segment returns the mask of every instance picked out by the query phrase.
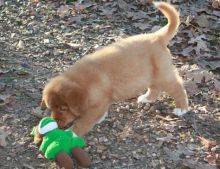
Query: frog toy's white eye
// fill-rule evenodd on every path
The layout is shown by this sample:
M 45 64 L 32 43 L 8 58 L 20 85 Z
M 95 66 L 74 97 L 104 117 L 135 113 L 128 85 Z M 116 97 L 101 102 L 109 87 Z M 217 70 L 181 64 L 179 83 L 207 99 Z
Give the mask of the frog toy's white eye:
M 43 118 L 40 122 L 38 126 L 38 130 L 40 134 L 44 134 L 48 133 L 48 132 L 53 130 L 57 128 L 58 128 L 58 124 L 57 123 L 54 119 L 49 117 L 44 117 L 46 118 Z

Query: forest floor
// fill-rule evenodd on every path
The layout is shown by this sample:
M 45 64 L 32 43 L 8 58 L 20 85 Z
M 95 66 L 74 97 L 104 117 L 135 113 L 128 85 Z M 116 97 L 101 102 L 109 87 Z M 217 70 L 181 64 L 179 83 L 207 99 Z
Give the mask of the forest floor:
M 39 105 L 43 87 L 50 78 L 63 71 L 83 56 L 122 38 L 140 33 L 151 32 L 166 24 L 165 18 L 151 5 L 142 0 L 117 0 L 95 1 L 87 0 L 66 4 L 59 1 L 42 1 L 0 0 L 0 169 L 15 169 L 56 168 L 55 163 L 44 159 L 39 155 L 38 149 L 33 143 L 33 138 L 29 135 L 32 129 L 46 112 L 40 110 Z M 93 160 L 90 169 L 130 169 L 159 169 L 214 169 L 220 167 L 219 161 L 220 121 L 220 19 L 220 10 L 213 7 L 211 1 L 201 0 L 194 1 L 180 0 L 170 0 L 180 11 L 181 21 L 180 29 L 175 37 L 170 43 L 169 47 L 173 55 L 173 61 L 184 80 L 188 95 L 191 111 L 183 117 L 175 117 L 171 112 L 175 105 L 172 98 L 163 93 L 155 103 L 138 105 L 135 98 L 120 103 L 116 103 L 110 107 L 109 114 L 105 121 L 95 126 L 91 132 L 85 136 L 88 145 L 86 149 Z

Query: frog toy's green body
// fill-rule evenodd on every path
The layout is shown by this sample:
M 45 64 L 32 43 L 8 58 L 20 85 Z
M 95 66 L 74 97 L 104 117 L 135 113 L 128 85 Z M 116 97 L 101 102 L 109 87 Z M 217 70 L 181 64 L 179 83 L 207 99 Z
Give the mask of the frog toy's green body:
M 55 159 L 56 155 L 60 153 L 60 152 L 64 152 L 70 155 L 71 155 L 72 150 L 77 147 L 83 148 L 85 145 L 85 144 L 84 140 L 80 137 L 79 138 L 76 134 L 69 130 L 65 131 L 58 129 L 56 129 L 52 131 L 47 133 L 43 138 L 43 140 L 40 147 L 40 151 L 42 151 L 47 159 Z
M 44 156 L 48 159 L 52 160 L 56 158 L 57 155 L 61 152 L 68 153 L 66 154 L 71 155 L 72 150 L 75 148 L 82 148 L 86 146 L 85 142 L 83 138 L 79 137 L 73 132 L 69 130 L 64 130 L 58 129 L 57 123 L 51 118 L 47 117 L 46 117 L 41 120 L 39 125 L 38 128 L 39 133 L 43 135 L 43 140 L 40 147 L 40 151 L 43 152 Z

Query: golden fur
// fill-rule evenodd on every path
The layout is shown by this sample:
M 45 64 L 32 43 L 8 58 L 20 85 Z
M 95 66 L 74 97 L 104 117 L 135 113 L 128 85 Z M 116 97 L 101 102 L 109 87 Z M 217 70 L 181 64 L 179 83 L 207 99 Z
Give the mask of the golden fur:
M 176 103 L 176 114 L 181 115 L 188 109 L 188 102 L 186 93 L 182 84 L 182 80 L 172 63 L 170 51 L 167 47 L 168 42 L 175 34 L 179 25 L 179 16 L 174 7 L 164 2 L 159 2 L 154 5 L 168 18 L 168 24 L 156 32 L 148 34 L 142 34 L 126 38 L 118 42 L 112 44 L 91 54 L 84 57 L 76 63 L 68 70 L 62 74 L 52 79 L 46 86 L 43 92 L 43 101 L 48 108 L 52 110 L 52 115 L 58 122 L 59 126 L 63 127 L 74 120 L 73 130 L 78 134 L 82 135 L 86 134 L 99 120 L 108 109 L 109 105 L 115 102 L 127 99 L 138 95 L 148 89 L 148 92 L 138 98 L 138 102 L 155 101 L 158 95 L 161 91 L 165 91 L 175 99 Z

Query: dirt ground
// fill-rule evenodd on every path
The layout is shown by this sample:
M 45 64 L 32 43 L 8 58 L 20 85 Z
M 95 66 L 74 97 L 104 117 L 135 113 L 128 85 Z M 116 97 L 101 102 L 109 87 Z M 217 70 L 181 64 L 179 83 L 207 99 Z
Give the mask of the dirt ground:
M 0 0 L 0 169 L 20 169 L 57 168 L 54 162 L 43 159 L 39 154 L 38 149 L 33 143 L 33 139 L 30 135 L 33 126 L 37 124 L 42 116 L 48 113 L 39 109 L 39 104 L 41 100 L 41 92 L 46 82 L 52 77 L 63 71 L 83 56 L 117 40 L 132 35 L 153 31 L 166 24 L 164 17 L 151 5 L 142 0 L 132 0 L 78 1 L 66 5 L 60 1 Z M 93 160 L 90 169 L 152 169 L 211 169 L 220 168 L 219 156 L 220 126 L 220 49 L 220 10 L 214 7 L 211 1 L 199 0 L 195 1 L 179 0 L 170 1 L 180 10 L 181 18 L 180 30 L 169 46 L 173 54 L 173 60 L 185 82 L 190 104 L 191 111 L 183 117 L 175 117 L 171 112 L 175 105 L 173 99 L 163 93 L 154 104 L 137 105 L 135 98 L 120 103 L 116 103 L 110 107 L 109 114 L 105 121 L 95 127 L 85 138 L 88 145 L 86 149 Z M 6 135 L 6 144 L 3 142 Z

